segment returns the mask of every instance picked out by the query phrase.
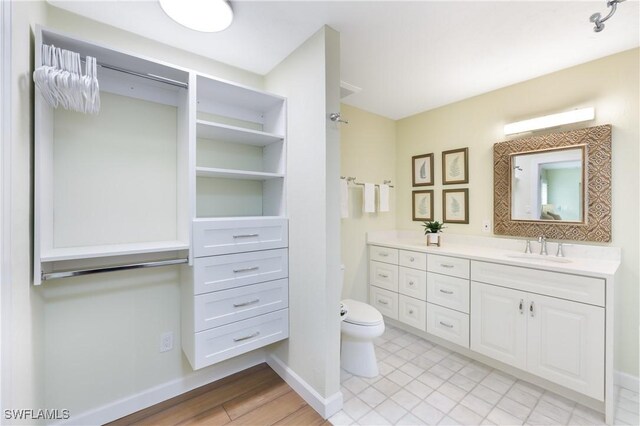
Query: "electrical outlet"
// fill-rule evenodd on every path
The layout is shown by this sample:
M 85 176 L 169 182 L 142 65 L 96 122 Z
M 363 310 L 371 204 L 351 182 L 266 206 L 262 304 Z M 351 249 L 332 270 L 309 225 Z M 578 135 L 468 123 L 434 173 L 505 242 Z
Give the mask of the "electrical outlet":
M 169 331 L 161 334 L 160 343 L 160 352 L 164 352 L 169 351 L 173 349 L 173 332 Z
M 485 219 L 482 224 L 482 232 L 483 232 L 487 233 L 491 231 L 491 224 L 490 220 Z

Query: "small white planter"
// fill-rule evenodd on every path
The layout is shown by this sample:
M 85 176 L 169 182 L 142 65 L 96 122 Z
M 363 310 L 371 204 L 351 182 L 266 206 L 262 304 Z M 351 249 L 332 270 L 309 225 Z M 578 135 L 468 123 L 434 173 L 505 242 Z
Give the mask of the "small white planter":
M 441 244 L 441 234 L 439 233 L 428 233 L 426 234 L 427 238 L 427 245 L 430 246 L 440 246 Z

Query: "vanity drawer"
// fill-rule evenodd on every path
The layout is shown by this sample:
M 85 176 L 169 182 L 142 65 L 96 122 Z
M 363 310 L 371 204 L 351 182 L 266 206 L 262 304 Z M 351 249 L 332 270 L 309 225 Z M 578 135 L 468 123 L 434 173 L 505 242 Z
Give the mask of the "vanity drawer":
M 194 262 L 194 294 L 198 294 L 228 289 L 251 284 L 285 278 L 288 276 L 288 249 L 277 249 L 262 251 L 201 258 L 196 258 Z
M 426 253 L 415 252 L 411 251 L 401 250 L 399 252 L 399 265 L 411 268 L 422 270 L 426 270 L 427 261 L 427 257 Z
M 219 327 L 195 333 L 195 339 L 194 370 L 222 361 L 287 338 L 289 334 L 288 317 L 288 309 L 283 309 L 278 311 Z
M 258 218 L 256 219 L 234 219 L 226 220 L 196 219 L 193 223 L 193 248 L 195 257 L 200 257 L 216 255 L 288 247 L 288 224 L 287 219 L 279 218 Z
M 427 271 L 456 277 L 469 279 L 470 260 L 453 257 L 429 254 L 427 261 Z
M 253 317 L 288 307 L 288 279 L 282 279 L 263 283 L 245 286 L 233 289 L 208 293 L 195 296 L 194 303 L 194 327 L 197 332 Z
M 383 315 L 389 318 L 398 320 L 398 293 L 393 292 L 371 286 L 370 289 L 370 304 L 378 310 Z
M 370 261 L 370 284 L 385 289 L 396 292 L 398 291 L 398 266 L 374 261 Z
M 419 300 L 400 294 L 399 297 L 398 320 L 408 325 L 424 331 L 426 330 L 426 311 L 427 305 L 425 301 Z
M 469 315 L 433 304 L 427 302 L 427 332 L 464 347 L 469 348 Z
M 471 267 L 472 280 L 549 296 L 600 306 L 605 306 L 605 280 L 603 279 L 549 271 L 477 261 L 473 261 Z
M 399 281 L 398 285 L 400 293 L 413 298 L 423 300 L 427 300 L 427 272 L 399 266 Z
M 430 272 L 427 275 L 427 302 L 439 305 L 469 314 L 469 280 Z
M 393 264 L 398 264 L 398 250 L 390 248 L 372 245 L 369 248 L 369 256 L 370 260 L 388 263 Z

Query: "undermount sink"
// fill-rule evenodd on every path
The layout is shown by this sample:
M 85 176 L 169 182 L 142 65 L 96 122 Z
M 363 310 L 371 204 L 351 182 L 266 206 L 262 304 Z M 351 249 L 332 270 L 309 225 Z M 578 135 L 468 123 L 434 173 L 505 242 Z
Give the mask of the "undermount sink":
M 551 256 L 534 254 L 524 253 L 515 253 L 511 254 L 507 254 L 506 257 L 510 258 L 523 259 L 540 262 L 565 263 L 569 263 L 573 262 L 569 259 L 562 257 Z

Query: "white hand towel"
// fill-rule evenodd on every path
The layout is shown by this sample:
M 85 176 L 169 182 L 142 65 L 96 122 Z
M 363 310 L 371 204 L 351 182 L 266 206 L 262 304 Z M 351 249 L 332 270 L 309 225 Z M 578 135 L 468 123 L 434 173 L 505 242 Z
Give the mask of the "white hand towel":
M 349 200 L 348 193 L 349 189 L 348 187 L 348 183 L 346 179 L 340 179 L 340 197 L 341 218 L 349 218 L 349 211 L 348 206 Z
M 363 211 L 366 213 L 371 213 L 375 212 L 375 184 L 369 183 L 364 183 L 363 202 Z
M 389 186 L 385 184 L 381 184 L 379 187 L 379 211 L 382 212 L 388 212 L 389 210 Z

